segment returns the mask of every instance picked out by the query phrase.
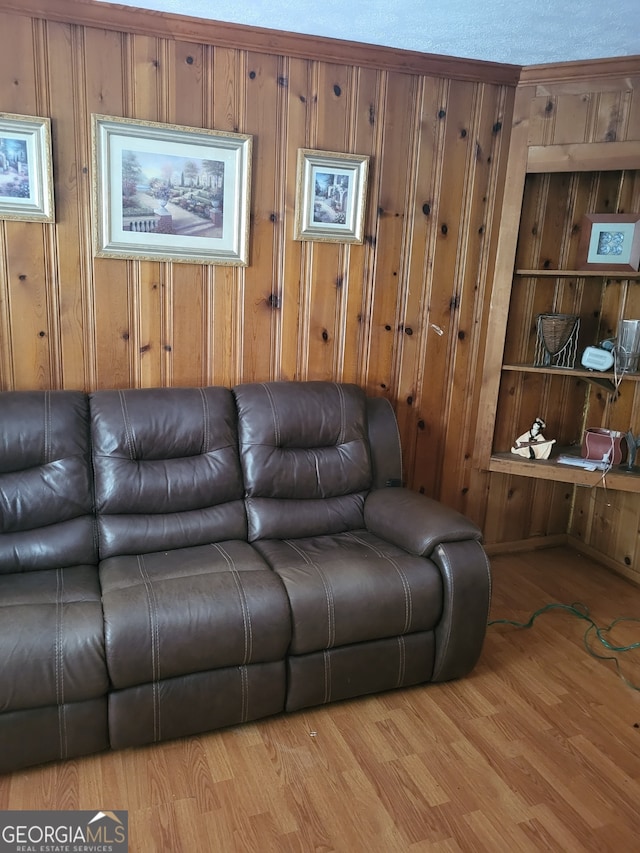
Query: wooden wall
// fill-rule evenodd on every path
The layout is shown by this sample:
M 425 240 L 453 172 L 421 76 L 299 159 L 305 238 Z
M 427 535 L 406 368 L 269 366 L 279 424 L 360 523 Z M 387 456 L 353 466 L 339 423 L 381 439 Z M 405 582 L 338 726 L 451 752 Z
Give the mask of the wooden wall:
M 612 567 L 634 574 L 640 555 L 638 524 L 640 497 L 488 473 L 483 461 L 490 450 L 525 173 L 533 151 L 541 173 L 561 160 L 578 169 L 611 169 L 606 152 L 615 150 L 620 170 L 636 168 L 640 135 L 640 69 L 637 59 L 525 69 L 513 103 L 520 69 L 214 23 L 80 0 L 0 0 L 0 111 L 52 117 L 56 213 L 55 225 L 0 221 L 0 389 L 122 387 L 221 384 L 270 379 L 332 379 L 356 382 L 392 401 L 399 419 L 407 484 L 471 515 L 483 528 L 488 546 L 570 537 Z M 254 135 L 250 265 L 244 268 L 94 258 L 91 243 L 91 113 L 243 132 Z M 300 243 L 292 239 L 296 156 L 300 146 L 372 155 L 364 245 Z M 570 211 L 557 209 L 557 226 L 565 234 Z M 637 202 L 637 186 L 626 181 L 625 198 Z
M 619 316 L 640 317 L 640 282 L 610 282 L 605 286 L 591 279 L 549 279 L 542 283 L 520 279 L 512 287 L 514 266 L 526 269 L 547 267 L 571 269 L 575 259 L 581 218 L 584 212 L 640 212 L 640 58 L 524 69 L 517 93 L 503 213 L 502 236 L 496 263 L 496 277 L 490 321 L 495 334 L 490 340 L 485 366 L 483 406 L 488 410 L 498 400 L 498 418 L 493 432 L 494 411 L 481 416 L 479 440 L 485 460 L 491 449 L 508 450 L 509 440 L 525 430 L 544 401 L 550 436 L 579 443 L 584 425 L 640 430 L 640 384 L 626 382 L 617 401 L 593 385 L 585 401 L 585 383 L 527 375 L 510 375 L 499 388 L 503 341 L 507 362 L 530 361 L 534 330 L 531 315 L 541 310 L 578 310 L 585 324 L 582 344 L 614 336 Z M 529 541 L 568 534 L 571 542 L 619 572 L 640 581 L 640 494 L 600 488 L 587 488 L 495 473 L 489 475 L 488 500 L 484 526 L 487 542 Z M 515 321 L 505 336 L 508 310 Z
M 331 379 L 356 382 L 394 402 L 401 427 L 407 483 L 465 511 L 472 481 L 484 489 L 471 467 L 485 331 L 517 70 L 509 66 L 449 59 L 211 23 L 79 0 L 0 0 L 0 111 L 52 117 L 56 224 L 0 221 L 0 389 L 95 388 L 219 384 L 275 379 Z M 250 260 L 247 268 L 94 258 L 91 243 L 91 159 L 90 116 L 94 113 L 249 133 L 254 136 Z M 296 158 L 300 146 L 372 156 L 364 245 L 304 243 L 292 239 Z M 478 522 L 482 520 L 482 495 L 474 502 Z

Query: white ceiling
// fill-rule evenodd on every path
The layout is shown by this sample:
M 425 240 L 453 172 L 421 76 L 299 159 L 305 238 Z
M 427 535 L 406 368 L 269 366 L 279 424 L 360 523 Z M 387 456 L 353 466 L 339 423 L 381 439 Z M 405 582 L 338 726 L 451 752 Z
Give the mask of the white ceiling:
M 640 0 L 486 0 L 120 0 L 120 4 L 190 16 L 272 29 L 348 40 L 443 55 L 523 65 L 635 55 L 640 55 Z

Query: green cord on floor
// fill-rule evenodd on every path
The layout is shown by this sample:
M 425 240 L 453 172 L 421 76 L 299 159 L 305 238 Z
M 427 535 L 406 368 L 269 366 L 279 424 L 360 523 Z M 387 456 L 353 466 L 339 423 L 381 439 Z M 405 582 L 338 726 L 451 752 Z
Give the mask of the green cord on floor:
M 502 624 L 520 628 L 530 628 L 539 615 L 552 610 L 557 609 L 565 611 L 588 623 L 584 636 L 584 644 L 587 651 L 592 657 L 602 660 L 613 660 L 617 673 L 627 686 L 640 692 L 640 687 L 631 682 L 622 674 L 618 658 L 614 655 L 607 655 L 599 654 L 592 648 L 591 641 L 594 635 L 604 648 L 611 652 L 622 653 L 640 648 L 640 641 L 625 645 L 615 645 L 607 639 L 607 635 L 612 631 L 615 626 L 623 622 L 631 622 L 640 623 L 640 619 L 633 617 L 618 617 L 605 627 L 601 627 L 591 618 L 588 607 L 580 602 L 576 602 L 570 605 L 557 603 L 547 604 L 533 613 L 528 621 L 524 623 L 506 619 L 499 619 L 488 621 L 489 626 Z

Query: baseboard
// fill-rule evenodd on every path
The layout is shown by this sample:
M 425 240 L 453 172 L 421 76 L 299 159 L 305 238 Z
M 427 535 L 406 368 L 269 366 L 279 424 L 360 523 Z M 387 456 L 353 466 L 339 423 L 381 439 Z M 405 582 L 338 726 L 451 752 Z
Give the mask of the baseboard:
M 588 545 L 575 536 L 567 535 L 567 544 L 572 548 L 606 567 L 615 573 L 631 581 L 636 585 L 640 585 L 640 573 L 631 566 L 628 567 L 611 558 L 599 551 Z
M 508 553 L 517 553 L 562 546 L 567 546 L 569 537 L 565 534 L 553 534 L 555 535 L 537 536 L 522 540 L 517 540 L 506 542 L 488 544 L 484 544 L 484 549 L 489 556 Z

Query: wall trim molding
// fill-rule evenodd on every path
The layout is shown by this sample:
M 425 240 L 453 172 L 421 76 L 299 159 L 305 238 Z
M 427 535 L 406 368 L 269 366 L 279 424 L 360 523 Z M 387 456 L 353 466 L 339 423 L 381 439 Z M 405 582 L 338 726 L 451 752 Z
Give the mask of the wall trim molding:
M 520 66 L 445 56 L 354 42 L 215 21 L 89 0 L 0 0 L 0 11 L 58 22 L 218 46 L 378 69 L 382 70 L 484 83 L 516 86 L 520 75 Z
M 567 537 L 567 545 L 582 554 L 590 558 L 599 562 L 620 576 L 625 578 L 637 586 L 640 585 L 640 576 L 637 570 L 634 570 L 633 566 L 626 566 L 617 561 L 613 558 L 587 544 L 577 537 L 570 534 Z
M 484 549 L 489 556 L 494 556 L 502 554 L 517 553 L 522 553 L 568 545 L 568 536 L 564 533 L 530 537 L 526 539 L 492 543 L 483 543 Z
M 600 83 L 607 78 L 625 78 L 640 75 L 640 55 L 619 57 L 525 66 L 521 70 L 519 85 L 530 85 L 560 82 L 573 82 L 597 79 Z M 629 80 L 629 87 L 633 88 L 633 81 Z

